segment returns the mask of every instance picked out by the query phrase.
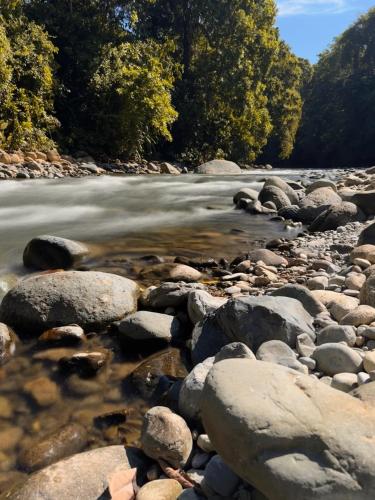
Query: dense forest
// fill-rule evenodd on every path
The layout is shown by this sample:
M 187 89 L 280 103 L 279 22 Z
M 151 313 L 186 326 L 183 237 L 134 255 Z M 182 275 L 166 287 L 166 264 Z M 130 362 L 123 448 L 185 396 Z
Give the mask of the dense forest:
M 45 149 L 54 144 L 67 151 L 85 150 L 94 155 L 129 158 L 156 156 L 196 163 L 216 156 L 244 162 L 269 161 L 281 164 L 286 161 L 306 165 L 368 164 L 375 158 L 375 132 L 370 123 L 375 107 L 375 9 L 362 17 L 323 53 L 315 67 L 295 56 L 280 37 L 275 23 L 277 11 L 273 0 L 93 0 L 0 0 L 0 147 L 7 149 Z

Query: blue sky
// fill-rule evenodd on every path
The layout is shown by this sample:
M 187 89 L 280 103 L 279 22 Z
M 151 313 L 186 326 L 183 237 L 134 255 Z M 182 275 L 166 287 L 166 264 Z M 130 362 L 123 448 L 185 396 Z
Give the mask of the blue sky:
M 335 37 L 341 33 L 356 20 L 359 15 L 365 12 L 370 8 L 375 6 L 375 0 L 277 0 L 279 10 L 278 23 L 282 38 L 287 41 L 297 55 L 308 59 L 312 62 L 316 62 L 318 54 L 328 47 Z

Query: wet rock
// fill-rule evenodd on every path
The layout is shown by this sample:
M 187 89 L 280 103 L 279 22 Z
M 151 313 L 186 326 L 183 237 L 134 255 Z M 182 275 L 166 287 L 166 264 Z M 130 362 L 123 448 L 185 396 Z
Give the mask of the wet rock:
M 251 261 L 256 262 L 261 261 L 267 266 L 276 266 L 287 265 L 288 261 L 283 257 L 278 255 L 274 252 L 270 250 L 266 249 L 257 249 L 249 252 L 249 257 Z
M 77 324 L 84 328 L 100 328 L 120 319 L 126 315 L 135 311 L 137 303 L 138 287 L 136 283 L 128 279 L 108 273 L 68 271 L 32 277 L 18 283 L 4 298 L 0 308 L 0 318 L 6 323 L 21 331 L 32 332 L 40 332 L 52 327 Z
M 33 239 L 28 243 L 24 251 L 23 260 L 25 267 L 42 270 L 55 269 L 69 269 L 80 263 L 88 253 L 88 248 L 83 244 L 79 242 L 59 237 L 47 235 L 43 235 Z
M 82 379 L 78 374 L 73 374 L 67 379 L 66 383 L 66 387 L 69 392 L 77 396 L 87 396 L 93 394 L 99 393 L 99 392 L 103 391 L 103 384 L 96 380 L 88 379 Z
M 16 348 L 16 337 L 13 331 L 4 324 L 0 322 L 0 366 L 8 361 L 15 352 Z
M 77 343 L 85 342 L 87 339 L 82 328 L 77 325 L 68 325 L 66 326 L 53 328 L 44 332 L 38 339 L 40 342 L 47 343 L 54 343 L 66 345 L 79 344 Z
M 7 419 L 11 418 L 13 414 L 13 410 L 12 406 L 10 402 L 6 397 L 0 396 L 0 418 L 4 418 Z
M 77 353 L 70 357 L 65 357 L 59 360 L 59 364 L 61 371 L 68 374 L 76 373 L 83 377 L 92 377 L 96 375 L 99 370 L 105 366 L 110 357 L 109 351 L 102 350 L 104 351 L 83 352 Z
M 326 311 L 325 306 L 320 302 L 312 295 L 310 291 L 303 286 L 299 285 L 286 285 L 272 292 L 271 296 L 280 296 L 289 297 L 297 300 L 301 303 L 308 313 L 312 316 L 316 316 L 321 313 Z
M 291 204 L 290 200 L 286 193 L 279 188 L 274 186 L 267 186 L 262 189 L 259 194 L 259 201 L 263 204 L 268 202 L 272 202 L 276 206 L 277 210 L 290 206 Z
M 193 290 L 188 293 L 188 301 L 187 305 L 189 317 L 192 323 L 196 324 L 203 320 L 206 316 L 215 311 L 225 303 L 226 303 L 227 299 L 222 297 L 215 297 L 203 290 Z
M 24 433 L 20 427 L 12 426 L 4 426 L 0 431 L 0 451 L 7 451 L 16 448 L 20 441 Z
M 183 363 L 179 349 L 173 348 L 163 352 L 152 355 L 140 364 L 129 376 L 127 380 L 134 386 L 143 398 L 148 399 L 158 396 L 169 389 L 171 380 L 181 380 L 186 377 L 187 371 Z
M 292 298 L 264 296 L 265 297 L 247 297 L 231 300 L 217 311 L 215 317 L 218 325 L 230 341 L 239 341 L 244 343 L 252 350 L 257 350 L 262 343 L 271 340 L 281 340 L 292 347 L 296 346 L 296 339 L 299 334 L 306 333 L 314 340 L 315 334 L 312 325 L 312 318 L 303 307 L 300 302 Z
M 175 468 L 180 468 L 185 466 L 190 456 L 192 449 L 192 437 L 190 431 L 185 422 L 180 416 L 172 412 L 169 408 L 163 407 L 154 407 L 145 414 L 141 434 L 141 442 L 144 453 L 151 458 L 155 460 L 162 459 Z
M 277 364 L 293 369 L 302 373 L 307 373 L 306 367 L 297 361 L 296 356 L 294 352 L 288 345 L 281 341 L 277 340 L 272 340 L 263 343 L 258 349 L 255 357 L 259 360 Z
M 56 403 L 59 399 L 60 395 L 59 390 L 56 384 L 47 377 L 40 377 L 26 382 L 23 388 L 24 392 L 31 397 L 36 404 L 43 408 L 51 406 Z
M 340 324 L 345 325 L 354 325 L 352 326 L 368 325 L 374 321 L 375 321 L 375 308 L 370 306 L 364 305 L 360 305 L 354 310 L 350 312 L 346 315 L 340 320 Z
M 211 357 L 206 359 L 205 361 L 196 365 L 183 381 L 180 389 L 178 407 L 179 405 L 179 411 L 183 417 L 189 420 L 198 420 L 200 415 L 200 401 L 206 377 L 214 362 L 214 358 Z
M 215 160 L 210 161 L 199 166 L 196 170 L 196 174 L 211 175 L 226 175 L 241 174 L 242 172 L 239 166 L 235 163 L 230 161 L 224 160 L 215 159 Z
M 334 375 L 340 373 L 358 373 L 362 366 L 362 358 L 360 354 L 346 345 L 338 343 L 327 343 L 317 347 L 311 357 L 317 362 L 317 369 L 327 375 Z
M 176 500 L 183 491 L 182 487 L 176 480 L 172 479 L 161 479 L 152 481 L 146 484 L 138 491 L 137 496 L 137 500 Z
M 344 342 L 349 346 L 352 347 L 356 344 L 356 331 L 353 326 L 345 325 L 329 325 L 324 328 L 318 333 L 317 338 L 317 345 L 322 345 L 327 343 Z
M 27 472 L 33 472 L 52 464 L 66 457 L 79 452 L 85 447 L 88 441 L 88 436 L 86 430 L 79 424 L 73 423 L 65 426 L 46 437 L 30 445 L 20 453 L 18 461 L 20 467 Z
M 332 205 L 339 205 L 342 201 L 340 197 L 334 190 L 329 187 L 323 187 L 315 190 L 310 193 L 304 198 L 299 202 L 300 209 L 298 216 L 300 221 L 304 223 L 311 223 L 322 213 L 328 209 Z
M 144 459 L 137 450 L 127 449 L 122 446 L 109 446 L 74 455 L 69 458 L 52 465 L 30 476 L 24 484 L 17 485 L 8 492 L 6 499 L 11 500 L 48 500 L 96 499 L 105 494 L 108 487 L 108 477 L 118 467 L 125 469 L 138 468 L 140 472 L 144 470 L 145 464 Z
M 312 223 L 309 228 L 310 232 L 320 232 L 334 230 L 351 222 L 364 221 L 366 218 L 361 209 L 352 203 L 348 202 L 344 202 L 340 204 L 332 206 L 318 216 Z
M 255 190 L 250 188 L 243 188 L 238 192 L 237 192 L 233 199 L 234 204 L 238 203 L 240 199 L 246 199 L 254 201 L 257 201 L 259 193 Z
M 270 500 L 280 500 L 292 498 L 298 500 L 331 499 L 371 500 L 375 486 L 375 463 L 372 441 L 368 437 L 374 435 L 374 410 L 348 395 L 309 377 L 284 368 L 263 362 L 243 360 L 228 360 L 215 364 L 208 375 L 202 400 L 202 411 L 204 426 L 215 448 L 228 466 L 243 479 L 251 484 Z M 340 407 L 340 419 L 336 417 Z
M 181 330 L 181 322 L 176 318 L 169 315 L 146 311 L 138 311 L 121 321 L 118 328 L 122 338 L 126 341 L 127 338 L 136 341 L 144 341 L 151 340 L 156 341 L 169 342 L 180 334 Z

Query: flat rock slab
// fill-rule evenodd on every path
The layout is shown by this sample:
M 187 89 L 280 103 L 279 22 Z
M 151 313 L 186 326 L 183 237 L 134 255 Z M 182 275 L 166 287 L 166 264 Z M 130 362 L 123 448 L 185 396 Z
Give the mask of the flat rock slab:
M 95 329 L 104 327 L 113 322 L 121 319 L 127 314 L 134 312 L 137 306 L 138 286 L 134 281 L 112 274 L 97 272 L 89 272 L 69 271 L 36 276 L 23 280 L 7 293 L 0 307 L 0 316 L 3 322 L 13 327 L 18 331 L 29 333 L 40 333 L 52 327 L 76 324 L 85 329 Z
M 375 408 L 345 393 L 336 390 L 310 377 L 282 367 L 264 362 L 241 359 L 233 359 L 216 363 L 208 374 L 202 398 L 201 409 L 204 427 L 215 449 L 232 470 L 259 490 L 270 500 L 372 500 L 375 496 Z
M 29 477 L 24 484 L 15 486 L 12 490 L 0 497 L 3 500 L 48 500 L 97 499 L 102 497 L 108 486 L 108 477 L 116 468 L 121 466 L 127 469 L 142 467 L 142 460 L 137 452 L 130 449 L 126 449 L 122 446 L 110 446 L 78 454 L 48 467 Z

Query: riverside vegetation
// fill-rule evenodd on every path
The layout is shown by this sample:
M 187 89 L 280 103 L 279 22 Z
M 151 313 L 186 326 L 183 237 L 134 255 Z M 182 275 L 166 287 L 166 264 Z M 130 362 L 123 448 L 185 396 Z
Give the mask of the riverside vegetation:
M 48 235 L 33 238 L 24 249 L 23 264 L 31 272 L 8 291 L 0 306 L 1 450 L 0 497 L 9 500 L 122 498 L 127 499 L 271 499 L 373 499 L 375 490 L 373 459 L 375 371 L 375 210 L 375 168 L 365 171 L 337 172 L 335 181 L 323 177 L 304 183 L 268 176 L 259 192 L 244 186 L 233 198 L 235 205 L 252 216 L 272 217 L 289 227 L 309 226 L 297 238 L 270 240 L 266 246 L 239 255 L 231 263 L 224 259 L 149 256 L 143 263 L 112 274 L 98 270 L 90 260 L 90 247 L 78 242 Z M 222 170 L 226 167 L 233 173 L 234 163 L 218 162 Z M 211 164 L 199 167 L 198 172 L 207 172 Z
M 276 7 L 274 0 L 169 1 L 165 0 L 87 0 L 0 0 L 0 147 L 13 154 L 20 149 L 25 152 L 46 151 L 55 147 L 79 157 L 86 151 L 96 158 L 118 158 L 134 160 L 152 156 L 196 165 L 216 157 L 225 158 L 244 163 L 281 163 L 287 159 L 300 165 L 338 166 L 370 166 L 374 155 L 374 135 L 372 121 L 375 51 L 374 31 L 375 11 L 371 10 L 334 42 L 314 66 L 296 57 L 282 40 L 275 25 Z

